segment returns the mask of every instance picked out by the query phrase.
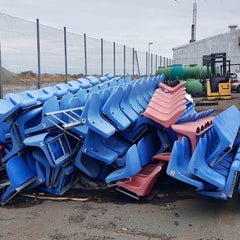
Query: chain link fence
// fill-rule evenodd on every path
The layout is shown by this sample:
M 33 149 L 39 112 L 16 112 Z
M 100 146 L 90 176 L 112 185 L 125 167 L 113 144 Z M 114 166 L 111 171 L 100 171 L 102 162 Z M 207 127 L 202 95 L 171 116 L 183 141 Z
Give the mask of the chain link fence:
M 154 75 L 159 67 L 171 64 L 171 60 L 151 53 L 149 58 L 149 52 L 141 52 L 136 49 L 116 43 L 94 38 L 84 35 L 74 34 L 66 31 L 65 40 L 64 44 L 64 31 L 30 21 L 24 20 L 0 13 L 0 32 L 1 56 L 3 87 L 5 89 L 4 84 L 9 84 L 19 82 L 25 89 L 40 86 L 50 85 L 56 82 L 75 79 L 89 75 L 94 75 L 99 76 L 112 73 L 115 75 L 126 75 L 137 76 Z M 18 91 L 18 85 L 16 90 L 13 85 L 12 89 L 6 88 L 13 92 Z M 36 82 L 41 80 L 42 85 L 37 85 Z M 37 26 L 39 29 L 39 38 L 37 35 Z M 37 45 L 39 39 L 39 50 L 38 52 Z

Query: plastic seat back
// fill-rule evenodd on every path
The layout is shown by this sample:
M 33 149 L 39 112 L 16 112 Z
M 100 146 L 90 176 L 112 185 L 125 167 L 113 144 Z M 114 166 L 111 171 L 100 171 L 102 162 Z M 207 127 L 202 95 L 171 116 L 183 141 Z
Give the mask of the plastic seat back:
M 134 145 L 130 147 L 126 154 L 126 163 L 125 167 L 119 169 L 114 171 L 108 175 L 105 179 L 105 182 L 108 183 L 122 179 L 127 178 L 129 178 L 137 174 L 141 169 L 141 163 L 140 161 L 138 152 L 137 147 L 138 146 Z
M 26 187 L 35 181 L 36 181 L 36 176 L 31 171 L 27 165 L 24 159 L 20 156 L 14 156 L 14 157 L 10 159 L 7 163 L 6 168 L 7 172 L 10 182 L 10 186 L 7 190 L 1 197 L 1 204 L 3 205 L 5 204 L 14 197 L 17 193 L 21 191 Z
M 135 123 L 138 118 L 138 116 L 136 112 L 130 107 L 129 103 L 128 99 L 129 101 L 129 95 L 131 91 L 132 86 L 130 85 L 128 85 L 124 88 L 123 95 L 122 99 L 120 103 L 120 107 L 124 114 L 125 114 L 132 124 Z
M 120 87 L 118 87 L 107 100 L 103 106 L 102 111 L 102 112 L 107 115 L 107 117 L 113 121 L 121 131 L 125 129 L 131 125 L 131 123 L 129 120 L 122 111 L 120 107 L 120 103 L 122 98 L 123 93 L 123 89 Z
M 82 114 L 81 117 L 81 122 L 83 123 L 91 129 L 95 131 L 99 134 L 107 138 L 114 134 L 116 129 L 109 123 L 104 120 L 100 115 L 100 99 L 98 94 L 96 93 L 92 93 L 89 98 L 86 104 Z
M 91 85 L 89 80 L 85 78 L 80 78 L 76 80 L 80 83 L 80 87 L 84 89 L 85 89 L 91 86 Z
M 99 84 L 99 79 L 94 76 L 89 76 L 85 78 L 90 81 L 91 85 L 94 85 Z

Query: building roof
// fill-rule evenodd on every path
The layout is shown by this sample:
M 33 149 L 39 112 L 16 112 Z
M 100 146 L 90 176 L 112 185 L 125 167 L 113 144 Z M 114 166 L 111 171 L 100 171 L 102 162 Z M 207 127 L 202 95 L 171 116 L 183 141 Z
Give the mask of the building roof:
M 194 42 L 182 45 L 172 48 L 173 52 L 174 50 L 178 50 L 186 47 L 190 45 L 198 44 L 199 43 L 207 40 L 211 40 L 215 38 L 218 38 L 225 35 L 229 35 L 233 33 L 238 32 L 240 35 L 240 28 L 236 28 L 238 29 L 233 29 L 227 32 L 223 33 L 213 36 L 202 39 Z

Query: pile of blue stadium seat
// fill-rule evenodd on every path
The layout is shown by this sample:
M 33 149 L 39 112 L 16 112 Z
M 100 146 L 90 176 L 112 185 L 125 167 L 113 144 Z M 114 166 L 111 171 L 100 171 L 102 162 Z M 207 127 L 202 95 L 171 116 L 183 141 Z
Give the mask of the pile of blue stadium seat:
M 4 99 L 0 99 L 0 149 L 1 157 L 0 174 L 7 173 L 7 181 L 0 186 L 1 204 L 5 204 L 19 193 L 30 191 L 34 189 L 56 195 L 62 195 L 74 185 L 80 175 L 86 176 L 90 179 L 105 182 L 107 187 L 116 187 L 121 191 L 130 191 L 137 196 L 144 196 L 149 192 L 161 171 L 179 180 L 197 187 L 197 192 L 204 195 L 224 199 L 232 195 L 233 186 L 237 181 L 240 164 L 239 134 L 240 114 L 238 109 L 234 106 L 228 109 L 214 118 L 213 123 L 204 130 L 198 131 L 196 135 L 196 146 L 192 147 L 189 138 L 174 130 L 173 124 L 185 124 L 207 118 L 213 110 L 204 111 L 198 114 L 194 109 L 194 104 L 183 97 L 185 87 L 181 86 L 173 90 L 163 84 L 164 76 L 150 77 L 132 80 L 129 76 L 125 78 L 110 75 L 99 78 L 90 76 L 44 88 L 17 93 L 8 93 Z M 184 99 L 180 102 L 181 112 L 177 111 L 171 101 L 180 97 Z M 163 124 L 164 113 L 170 117 L 171 126 Z M 157 115 L 152 118 L 146 115 L 150 112 Z M 161 100 L 161 96 L 167 97 L 168 101 Z

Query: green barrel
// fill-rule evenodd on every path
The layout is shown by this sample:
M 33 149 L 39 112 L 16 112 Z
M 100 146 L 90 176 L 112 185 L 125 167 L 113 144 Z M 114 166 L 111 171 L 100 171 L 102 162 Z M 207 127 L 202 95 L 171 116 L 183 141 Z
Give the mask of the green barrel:
M 186 85 L 187 92 L 194 93 L 202 93 L 203 91 L 203 87 L 201 83 L 197 80 L 193 81 L 188 81 Z
M 202 78 L 205 78 L 203 79 L 207 78 L 207 66 L 202 66 Z
M 184 70 L 184 79 L 186 79 L 190 77 L 190 69 L 189 65 L 185 65 Z
M 197 65 L 198 64 L 190 64 L 189 67 L 190 67 L 189 70 L 190 72 L 189 77 L 192 78 L 198 78 L 199 73 L 199 69 Z
M 184 75 L 184 70 L 181 64 L 174 64 L 172 68 L 171 69 L 170 74 L 171 80 L 178 80 L 176 79 L 180 80 L 183 79 Z
M 159 67 L 157 72 L 156 75 L 159 75 L 164 74 L 165 68 L 166 67 Z
M 165 80 L 171 80 L 170 72 L 171 73 L 172 66 L 168 66 L 166 67 L 165 68 L 165 74 L 164 72 L 165 76 Z

